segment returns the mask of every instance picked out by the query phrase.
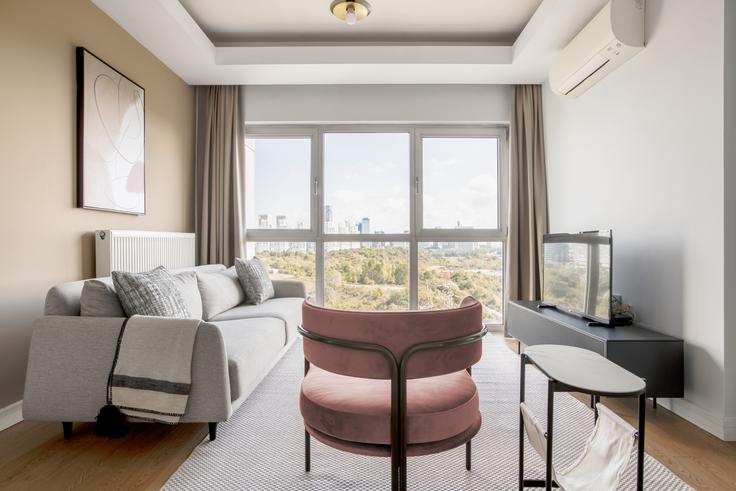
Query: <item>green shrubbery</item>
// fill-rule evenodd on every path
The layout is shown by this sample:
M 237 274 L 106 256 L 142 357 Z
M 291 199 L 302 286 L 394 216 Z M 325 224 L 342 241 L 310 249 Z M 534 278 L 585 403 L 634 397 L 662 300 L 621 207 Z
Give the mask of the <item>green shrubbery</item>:
M 409 278 L 408 249 L 400 247 L 376 248 L 362 248 L 327 251 L 325 255 L 325 304 L 331 307 L 350 310 L 404 310 L 408 308 L 408 288 Z M 456 307 L 467 294 L 479 299 L 484 304 L 484 318 L 486 322 L 498 323 L 502 322 L 502 261 L 499 254 L 485 248 L 472 250 L 442 249 L 419 249 L 419 308 L 424 309 L 438 309 Z M 310 286 L 312 296 L 315 274 L 315 256 L 311 253 L 289 251 L 259 253 L 259 257 L 267 263 L 278 276 L 301 279 Z

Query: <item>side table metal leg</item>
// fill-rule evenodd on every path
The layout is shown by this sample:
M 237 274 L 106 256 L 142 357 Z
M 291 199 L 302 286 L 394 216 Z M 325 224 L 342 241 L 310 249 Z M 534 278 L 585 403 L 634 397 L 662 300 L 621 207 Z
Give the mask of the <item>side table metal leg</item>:
M 552 464 L 553 442 L 553 427 L 554 405 L 555 382 L 553 380 L 549 380 L 548 385 L 547 410 L 547 441 L 546 464 L 545 487 L 546 491 L 552 491 Z
M 644 460 L 645 438 L 645 423 L 646 401 L 646 396 L 643 392 L 639 397 L 638 431 L 638 444 L 637 477 L 637 491 L 643 491 L 644 475 Z
M 521 408 L 519 408 L 519 490 L 523 491 L 524 487 L 524 426 L 523 417 L 521 412 Z M 520 403 L 525 402 L 525 377 L 526 355 L 522 354 L 520 357 L 521 361 L 520 372 Z
M 600 396 L 596 395 L 591 395 L 593 401 L 592 406 L 594 410 L 594 422 L 597 422 L 598 416 L 597 404 L 600 402 Z

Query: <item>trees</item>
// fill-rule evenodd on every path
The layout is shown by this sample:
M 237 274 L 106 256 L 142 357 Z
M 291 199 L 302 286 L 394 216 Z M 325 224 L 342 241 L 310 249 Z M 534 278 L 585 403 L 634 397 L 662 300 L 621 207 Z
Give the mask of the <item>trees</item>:
M 324 264 L 325 304 L 334 308 L 354 310 L 406 310 L 409 305 L 409 264 L 407 247 L 366 247 L 326 251 Z M 503 300 L 503 289 L 502 258 L 499 252 L 488 248 L 468 250 L 451 249 L 419 249 L 418 304 L 420 309 L 440 309 L 456 307 L 466 295 L 471 295 L 481 301 L 484 307 L 484 321 L 498 323 L 502 322 Z M 259 257 L 269 266 L 271 274 L 281 277 L 300 279 L 310 284 L 310 294 L 314 296 L 315 255 L 311 253 L 289 251 L 283 252 L 260 252 Z

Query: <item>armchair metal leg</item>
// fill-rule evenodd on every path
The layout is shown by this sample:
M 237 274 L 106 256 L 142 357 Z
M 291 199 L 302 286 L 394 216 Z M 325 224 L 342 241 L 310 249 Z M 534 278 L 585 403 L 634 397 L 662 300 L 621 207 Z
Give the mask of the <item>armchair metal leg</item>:
M 471 469 L 471 441 L 466 442 L 466 470 L 470 471 Z
M 209 430 L 209 435 L 210 441 L 214 441 L 216 438 L 217 428 L 217 424 L 219 423 L 214 422 L 210 422 L 209 424 L 208 422 Z
M 70 439 L 72 436 L 73 423 L 71 422 L 62 422 L 63 428 L 63 433 L 64 439 Z
M 311 451 L 310 438 L 310 434 L 305 429 L 305 472 L 310 472 L 311 468 Z

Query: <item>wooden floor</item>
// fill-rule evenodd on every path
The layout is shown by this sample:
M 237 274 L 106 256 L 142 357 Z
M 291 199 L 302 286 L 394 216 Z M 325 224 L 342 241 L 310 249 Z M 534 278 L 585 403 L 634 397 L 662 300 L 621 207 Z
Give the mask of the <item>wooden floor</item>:
M 127 437 L 120 439 L 99 438 L 93 434 L 93 424 L 76 424 L 73 439 L 63 440 L 61 423 L 22 422 L 0 433 L 0 490 L 95 490 L 118 489 L 157 490 L 187 457 L 208 432 L 205 424 L 186 424 L 171 426 L 148 424 L 133 424 Z M 736 442 L 723 442 L 663 408 L 653 409 L 649 406 L 647 412 L 647 429 L 646 450 L 697 490 L 736 490 Z M 635 422 L 637 412 L 634 401 L 604 399 L 604 403 L 628 420 Z M 588 396 L 579 395 L 580 400 L 589 403 Z

